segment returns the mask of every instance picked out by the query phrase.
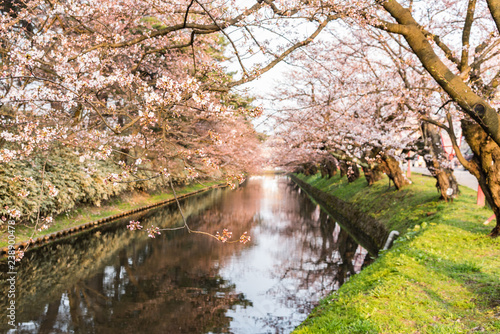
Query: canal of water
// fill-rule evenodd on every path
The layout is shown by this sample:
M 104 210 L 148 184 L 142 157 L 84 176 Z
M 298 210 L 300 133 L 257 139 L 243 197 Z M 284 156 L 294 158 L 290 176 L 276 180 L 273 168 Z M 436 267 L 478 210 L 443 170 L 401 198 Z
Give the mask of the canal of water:
M 233 240 L 246 230 L 253 240 L 246 244 L 225 244 L 206 236 L 179 231 L 165 231 L 153 240 L 143 231 L 130 231 L 125 228 L 130 219 L 139 219 L 144 227 L 152 225 L 162 227 L 182 225 L 182 219 L 175 205 L 161 207 L 50 245 L 29 253 L 17 268 L 16 289 L 16 313 L 17 333 L 289 333 L 304 320 L 320 299 L 337 288 L 371 261 L 370 255 L 333 221 L 285 176 L 263 176 L 251 178 L 237 190 L 217 189 L 182 200 L 181 205 L 191 228 L 214 233 L 226 228 L 233 232 Z M 3 293 L 0 300 L 2 311 L 8 307 L 7 294 Z M 0 320 L 2 332 L 9 332 L 6 316 Z M 5 269 L 0 274 L 2 289 L 7 291 Z

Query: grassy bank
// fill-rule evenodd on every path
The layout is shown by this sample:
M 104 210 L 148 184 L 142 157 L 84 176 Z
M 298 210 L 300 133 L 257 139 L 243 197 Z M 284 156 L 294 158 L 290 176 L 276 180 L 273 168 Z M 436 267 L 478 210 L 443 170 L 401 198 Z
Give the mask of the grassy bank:
M 114 198 L 108 201 L 103 205 L 99 206 L 83 204 L 70 211 L 58 215 L 48 229 L 41 231 L 35 231 L 34 238 L 72 227 L 78 226 L 85 223 L 108 217 L 124 212 L 143 207 L 163 201 L 174 198 L 173 193 L 169 192 L 154 194 L 148 194 L 144 192 L 133 191 Z M 33 225 L 17 224 L 15 234 L 17 242 L 25 241 L 32 237 L 34 229 Z M 221 183 L 218 181 L 210 181 L 206 182 L 193 184 L 176 190 L 177 195 L 186 194 Z M 0 240 L 0 248 L 8 245 L 7 240 L 8 234 L 3 231 Z
M 402 232 L 402 236 L 390 251 L 385 252 L 371 265 L 353 278 L 336 292 L 325 298 L 295 333 L 470 333 L 475 332 L 500 333 L 500 240 L 487 237 L 493 222 L 486 226 L 482 223 L 492 214 L 491 210 L 476 207 L 476 192 L 461 186 L 462 195 L 452 203 L 439 202 L 434 179 L 413 174 L 411 186 L 395 192 L 394 187 L 388 189 L 388 179 L 381 180 L 371 187 L 367 187 L 364 178 L 350 184 L 336 176 L 328 181 L 316 176 L 308 177 L 298 176 L 320 189 L 352 203 L 360 209 L 375 217 L 390 229 Z

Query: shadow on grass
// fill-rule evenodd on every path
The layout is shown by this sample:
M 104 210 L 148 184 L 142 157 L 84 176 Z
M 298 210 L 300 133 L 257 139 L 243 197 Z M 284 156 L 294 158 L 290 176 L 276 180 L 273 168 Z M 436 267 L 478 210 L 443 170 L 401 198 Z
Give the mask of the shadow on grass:
M 420 250 L 410 250 L 407 255 L 412 256 L 422 265 L 428 270 L 431 270 L 440 275 L 448 277 L 457 283 L 464 287 L 474 295 L 474 304 L 484 310 L 496 308 L 500 306 L 500 284 L 498 276 L 490 273 L 484 272 L 482 266 L 476 262 L 468 259 L 463 259 L 455 261 L 440 258 L 433 254 Z M 411 277 L 406 277 L 409 279 L 415 279 Z

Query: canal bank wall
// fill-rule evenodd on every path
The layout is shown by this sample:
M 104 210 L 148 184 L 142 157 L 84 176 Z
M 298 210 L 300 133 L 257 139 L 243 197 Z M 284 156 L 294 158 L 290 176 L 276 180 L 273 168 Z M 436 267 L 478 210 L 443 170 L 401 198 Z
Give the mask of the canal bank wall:
M 390 250 L 382 252 L 372 264 L 353 277 L 339 289 L 323 299 L 320 303 L 293 333 L 500 333 L 500 264 L 497 257 L 500 252 L 500 239 L 493 239 L 487 236 L 492 227 L 482 224 L 491 214 L 490 210 L 477 207 L 475 203 L 476 192 L 466 188 L 461 188 L 461 195 L 452 203 L 441 202 L 432 179 L 415 174 L 411 179 L 413 184 L 398 191 L 388 187 L 386 178 L 369 187 L 363 178 L 349 184 L 338 176 L 324 180 L 318 175 L 307 177 L 299 174 L 296 178 L 313 188 L 312 192 L 329 194 L 351 204 L 357 209 L 373 217 L 388 230 L 400 230 L 402 235 Z

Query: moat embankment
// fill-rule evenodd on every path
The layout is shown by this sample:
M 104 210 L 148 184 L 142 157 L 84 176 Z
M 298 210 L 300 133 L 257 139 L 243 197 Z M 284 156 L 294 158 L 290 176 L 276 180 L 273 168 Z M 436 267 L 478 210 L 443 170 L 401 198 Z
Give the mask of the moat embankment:
M 385 225 L 388 230 L 398 230 L 403 233 L 390 250 L 382 252 L 376 261 L 352 278 L 337 291 L 324 298 L 301 326 L 294 333 L 470 333 L 475 332 L 500 333 L 500 263 L 497 258 L 500 253 L 500 240 L 487 237 L 492 227 L 482 224 L 491 214 L 490 210 L 475 206 L 476 192 L 463 187 L 461 195 L 451 203 L 440 202 L 433 179 L 414 174 L 411 185 L 398 191 L 388 187 L 387 178 L 367 187 L 365 179 L 360 179 L 351 184 L 337 176 L 330 179 L 321 179 L 319 175 L 308 177 L 298 175 L 303 181 L 320 190 L 348 202 Z

